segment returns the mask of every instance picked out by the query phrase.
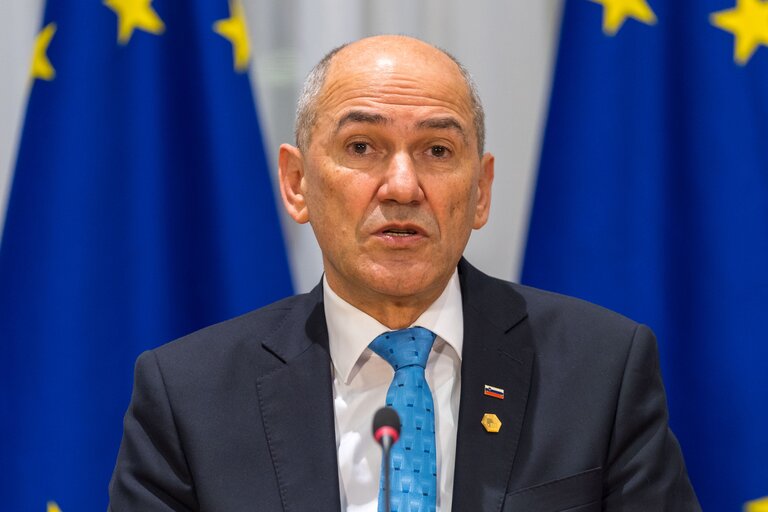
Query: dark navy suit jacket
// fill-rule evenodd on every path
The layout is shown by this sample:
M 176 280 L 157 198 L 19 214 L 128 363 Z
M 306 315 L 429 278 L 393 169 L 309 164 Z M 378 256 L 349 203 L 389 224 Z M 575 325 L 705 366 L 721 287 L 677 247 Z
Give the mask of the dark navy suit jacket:
M 501 281 L 484 275 L 463 260 L 459 265 L 465 329 L 461 371 L 461 396 L 457 438 L 453 510 L 462 512 L 611 511 L 700 511 L 688 478 L 679 445 L 668 427 L 667 408 L 652 331 L 621 316 L 585 302 Z M 124 421 L 124 435 L 110 487 L 111 512 L 198 511 L 336 511 L 340 510 L 331 368 L 321 286 L 308 294 L 296 296 L 200 331 L 141 355 L 137 361 L 133 396 Z M 503 424 L 497 434 L 486 432 L 480 421 L 485 413 L 495 413 Z M 503 401 L 483 394 L 485 384 L 505 389 Z

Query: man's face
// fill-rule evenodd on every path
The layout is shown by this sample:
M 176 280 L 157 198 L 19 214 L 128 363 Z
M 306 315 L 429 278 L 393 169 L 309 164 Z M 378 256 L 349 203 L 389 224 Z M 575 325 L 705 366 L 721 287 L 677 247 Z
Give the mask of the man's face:
M 494 160 L 490 154 L 479 157 L 468 92 L 455 64 L 443 54 L 425 44 L 408 39 L 384 47 L 362 48 L 349 47 L 335 56 L 319 101 L 317 120 L 312 132 L 311 143 L 298 157 L 304 170 L 299 183 L 302 211 L 288 210 L 298 222 L 310 221 L 322 251 L 327 279 L 336 293 L 358 306 L 384 299 L 398 301 L 432 301 L 441 293 L 462 254 L 472 229 L 482 227 L 487 220 Z

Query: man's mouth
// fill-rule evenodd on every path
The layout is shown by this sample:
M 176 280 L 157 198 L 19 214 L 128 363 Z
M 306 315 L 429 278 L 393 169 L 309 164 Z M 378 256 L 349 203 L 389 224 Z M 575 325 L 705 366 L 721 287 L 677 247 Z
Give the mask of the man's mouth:
M 405 229 L 389 228 L 391 229 L 386 229 L 382 232 L 386 235 L 399 237 L 412 236 L 418 233 L 414 230 L 409 229 Z

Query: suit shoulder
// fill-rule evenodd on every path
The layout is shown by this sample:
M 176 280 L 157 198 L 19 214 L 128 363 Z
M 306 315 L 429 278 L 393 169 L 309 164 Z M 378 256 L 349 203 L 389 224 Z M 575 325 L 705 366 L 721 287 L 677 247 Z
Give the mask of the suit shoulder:
M 639 323 L 617 312 L 591 302 L 578 298 L 515 283 L 510 283 L 514 290 L 525 298 L 529 314 L 542 315 L 558 314 L 572 316 L 593 318 L 605 321 L 617 326 L 634 329 Z
M 479 311 L 491 321 L 498 322 L 500 326 L 514 325 L 524 318 L 539 332 L 550 332 L 554 329 L 567 329 L 571 331 L 570 339 L 576 333 L 582 333 L 586 336 L 599 333 L 627 333 L 631 336 L 638 328 L 638 323 L 618 313 L 584 300 L 507 281 L 486 275 L 462 260 L 459 267 L 460 275 L 464 275 L 462 293 L 467 305 Z
M 254 353 L 256 347 L 284 324 L 292 311 L 303 308 L 310 309 L 314 301 L 309 293 L 286 298 L 271 304 L 236 317 L 211 325 L 172 341 L 152 350 L 160 361 L 170 362 L 175 366 L 185 366 L 194 365 L 199 361 L 209 365 L 220 359 Z
M 618 351 L 624 354 L 628 351 L 639 331 L 655 339 L 648 329 L 637 322 L 609 309 L 581 299 L 517 284 L 511 284 L 514 290 L 525 299 L 531 328 L 538 338 L 548 340 L 547 345 L 562 347 L 563 344 L 592 348 L 588 351 Z

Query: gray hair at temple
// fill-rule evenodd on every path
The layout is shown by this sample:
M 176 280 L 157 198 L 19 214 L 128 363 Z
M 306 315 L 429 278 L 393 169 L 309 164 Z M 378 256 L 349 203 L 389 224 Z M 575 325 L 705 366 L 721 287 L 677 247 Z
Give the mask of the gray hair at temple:
M 317 101 L 325 82 L 330 64 L 334 56 L 350 43 L 347 43 L 331 50 L 314 66 L 305 79 L 297 104 L 295 130 L 295 138 L 297 147 L 303 150 L 309 147 L 312 129 L 317 119 Z M 469 100 L 473 115 L 474 128 L 477 136 L 478 153 L 481 157 L 484 153 L 485 131 L 485 117 L 483 108 L 475 82 L 468 71 L 453 55 L 442 49 L 437 48 L 452 60 L 457 65 L 469 92 Z

